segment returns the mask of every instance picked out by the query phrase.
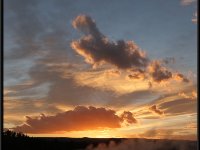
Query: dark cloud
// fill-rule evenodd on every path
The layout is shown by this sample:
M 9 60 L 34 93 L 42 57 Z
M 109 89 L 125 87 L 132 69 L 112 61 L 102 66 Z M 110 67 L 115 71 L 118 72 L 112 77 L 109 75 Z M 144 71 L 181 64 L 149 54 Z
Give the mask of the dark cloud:
M 132 113 L 127 111 L 124 111 L 122 115 L 121 116 L 122 119 L 127 121 L 128 123 L 132 124 L 133 123 L 137 123 L 137 120 L 134 118 Z
M 136 122 L 136 120 L 135 120 L 130 112 L 124 112 L 121 117 L 117 115 L 115 111 L 113 110 L 102 108 L 96 108 L 91 106 L 87 107 L 81 106 L 76 106 L 74 110 L 70 110 L 62 113 L 59 113 L 53 116 L 47 116 L 43 114 L 42 114 L 38 117 L 32 117 L 26 116 L 26 120 L 25 124 L 20 125 L 13 128 L 14 131 L 28 133 L 36 133 L 34 134 L 41 133 L 54 133 L 59 132 L 74 131 L 95 130 L 107 128 L 120 128 L 122 123 L 125 121 L 131 124 Z
M 134 42 L 121 40 L 114 42 L 110 40 L 100 32 L 96 25 L 95 21 L 90 17 L 86 15 L 78 15 L 73 21 L 72 25 L 76 29 L 84 34 L 79 40 L 75 40 L 71 42 L 71 47 L 80 55 L 84 57 L 86 62 L 93 65 L 93 67 L 104 64 L 110 64 L 115 66 L 121 69 L 132 70 L 132 73 L 127 76 L 131 79 L 145 79 L 149 76 L 152 77 L 153 81 L 158 82 L 164 81 L 171 79 L 173 74 L 169 69 L 163 67 L 159 61 L 150 61 L 147 57 L 144 51 L 141 50 Z M 163 60 L 165 64 L 172 62 L 174 63 L 175 59 L 170 57 Z M 184 83 L 187 80 L 183 80 Z
M 81 32 L 82 32 L 86 35 L 92 35 L 94 38 L 99 39 L 103 38 L 104 36 L 105 35 L 101 34 L 96 25 L 95 21 L 91 18 L 88 16 L 84 15 L 80 15 L 78 16 L 74 19 L 72 23 L 73 27 Z
M 71 43 L 72 48 L 79 54 L 84 57 L 86 61 L 94 66 L 99 65 L 103 63 L 106 63 L 114 65 L 119 68 L 123 69 L 127 69 L 133 67 L 144 67 L 148 64 L 148 60 L 144 52 L 140 50 L 140 49 L 134 42 L 128 41 L 120 40 L 116 42 L 111 41 L 101 33 L 100 32 L 96 26 L 96 23 L 89 16 L 83 15 L 79 15 L 79 16 L 75 18 L 72 24 L 73 24 L 74 28 L 75 28 L 84 33 L 84 36 L 80 39 Z
M 150 73 L 152 77 L 155 82 L 160 82 L 164 80 L 167 80 L 172 78 L 172 72 L 168 71 L 166 68 L 162 67 L 159 61 L 152 61 L 150 65 L 149 66 L 149 73 Z
M 159 115 L 163 115 L 165 113 L 159 109 L 158 109 L 156 105 L 154 105 L 150 107 L 149 110 Z

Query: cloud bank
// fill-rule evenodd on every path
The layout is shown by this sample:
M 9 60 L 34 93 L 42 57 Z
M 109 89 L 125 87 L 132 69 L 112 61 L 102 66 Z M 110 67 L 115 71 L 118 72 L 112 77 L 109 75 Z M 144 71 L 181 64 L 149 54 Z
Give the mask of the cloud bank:
M 59 113 L 53 116 L 47 116 L 43 114 L 37 117 L 32 117 L 26 116 L 26 122 L 20 126 L 16 126 L 13 130 L 18 132 L 31 133 L 35 134 L 40 133 L 55 133 L 72 131 L 76 131 L 95 130 L 109 128 L 119 128 L 123 125 L 121 125 L 124 121 L 129 124 L 137 123 L 137 121 L 133 116 L 131 112 L 126 111 L 119 116 L 118 116 L 114 110 L 107 109 L 103 108 L 96 108 L 91 106 L 87 107 L 82 106 L 78 106 L 71 110 L 61 113 Z

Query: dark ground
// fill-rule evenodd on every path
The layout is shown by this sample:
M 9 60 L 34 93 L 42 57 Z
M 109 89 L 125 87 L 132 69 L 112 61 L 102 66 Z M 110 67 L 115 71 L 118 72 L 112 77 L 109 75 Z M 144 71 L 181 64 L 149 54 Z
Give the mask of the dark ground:
M 135 139 L 115 138 L 63 138 L 55 137 L 57 138 L 43 137 L 29 137 L 22 133 L 17 133 L 10 131 L 5 131 L 7 132 L 3 132 L 2 146 L 3 150 L 87 150 L 85 149 L 89 147 L 92 148 L 88 150 L 145 150 L 197 150 L 197 141 L 165 140 L 143 139 L 139 139 L 133 138 Z
M 92 144 L 94 146 L 92 147 L 97 147 L 100 143 L 104 143 L 107 145 L 109 145 L 110 141 L 114 141 L 117 145 L 118 144 L 127 139 L 113 138 L 108 139 L 98 138 L 41 138 L 37 138 L 33 137 L 35 138 L 15 139 L 3 139 L 3 150 L 80 150 L 87 149 L 85 148 Z M 182 148 L 172 147 L 174 146 L 169 146 L 169 148 L 166 148 L 166 147 L 159 150 L 165 150 L 163 149 L 170 150 L 182 150 L 184 147 L 184 150 L 196 150 L 197 148 L 197 142 L 193 141 L 177 141 L 176 142 L 181 144 L 181 142 L 185 144 L 186 142 L 187 144 L 187 146 L 182 146 Z M 159 143 L 160 140 L 149 140 L 145 139 L 145 140 L 148 144 L 150 142 Z M 131 139 L 134 140 L 136 142 L 142 139 Z M 170 140 L 164 140 L 170 142 L 172 141 Z M 148 149 L 149 148 L 145 149 L 148 150 Z M 156 150 L 158 148 L 154 149 Z

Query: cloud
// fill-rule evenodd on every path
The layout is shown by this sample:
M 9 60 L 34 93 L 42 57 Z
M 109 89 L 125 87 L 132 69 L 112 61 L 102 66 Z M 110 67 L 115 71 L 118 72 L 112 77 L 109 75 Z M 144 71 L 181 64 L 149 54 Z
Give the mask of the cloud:
M 73 110 L 69 110 L 65 112 L 56 114 L 57 115 L 51 116 L 47 116 L 43 114 L 37 117 L 32 117 L 26 116 L 26 122 L 23 124 L 19 126 L 14 127 L 13 130 L 18 132 L 31 133 L 37 134 L 38 133 L 54 133 L 72 131 L 97 130 L 99 129 L 112 128 L 119 128 L 121 127 L 121 123 L 126 122 L 130 124 L 136 123 L 137 122 L 135 118 L 133 116 L 131 112 L 125 112 L 120 116 L 116 115 L 116 112 L 113 110 L 102 108 L 96 108 L 91 106 L 87 107 L 81 106 L 77 106 Z
M 180 73 L 177 73 L 173 75 L 173 78 L 178 81 L 184 82 L 188 83 L 186 82 L 189 82 L 189 78 L 188 80 L 184 75 Z
M 120 71 L 120 74 L 118 71 L 110 70 L 97 70 L 91 69 L 93 70 L 79 72 L 74 75 L 74 78 L 78 85 L 82 86 L 83 87 L 84 86 L 105 91 L 111 91 L 115 94 L 119 95 L 126 94 L 142 90 L 144 90 L 148 89 L 148 82 L 146 81 L 135 80 L 128 78 L 126 74 L 123 73 L 125 72 Z
M 189 95 L 189 92 L 188 94 L 184 92 L 180 92 L 178 95 L 186 99 L 190 99 L 193 100 L 197 99 L 197 92 L 196 91 L 192 91 Z
M 4 29 L 9 32 L 12 32 L 12 40 L 17 43 L 17 44 L 18 45 L 13 48 L 14 52 L 10 53 L 9 54 L 9 50 L 5 51 L 5 57 L 10 59 L 22 58 L 30 56 L 32 57 L 41 52 L 39 49 L 41 43 L 37 41 L 38 35 L 38 33 L 45 29 L 38 15 L 37 14 L 39 13 L 38 8 L 38 0 L 30 2 L 25 0 L 21 0 L 20 3 L 15 1 L 9 1 L 5 3 L 5 6 L 6 10 L 10 10 L 6 13 L 13 15 L 6 15 L 5 20 L 7 27 Z M 4 40 L 11 40 L 11 39 L 4 38 L 6 39 Z M 13 23 L 15 24 L 13 27 Z
M 137 120 L 134 118 L 132 113 L 127 111 L 126 112 L 125 110 L 121 116 L 122 119 L 127 121 L 127 123 L 132 124 L 133 123 L 137 123 Z
M 144 80 L 150 75 L 155 82 L 160 82 L 164 80 L 172 79 L 172 72 L 166 68 L 161 66 L 161 62 L 154 60 L 150 61 L 145 52 L 140 49 L 133 41 L 128 41 L 120 40 L 116 42 L 110 40 L 100 32 L 96 25 L 95 21 L 90 17 L 86 15 L 79 15 L 73 20 L 72 24 L 74 28 L 83 33 L 83 36 L 79 40 L 75 40 L 71 42 L 71 47 L 80 55 L 84 57 L 86 62 L 93 65 L 95 67 L 104 64 L 108 64 L 113 65 L 120 69 L 124 69 L 124 70 L 128 71 L 132 70 L 128 77 L 128 78 L 133 79 L 140 79 Z M 170 60 L 174 62 L 174 58 L 169 58 L 165 60 L 164 59 L 164 63 L 168 64 Z
M 105 75 L 113 77 L 119 77 L 121 73 L 119 70 L 109 69 L 111 70 L 106 70 L 104 73 Z
M 183 92 L 180 92 L 178 95 L 187 99 L 191 97 L 189 96 Z
M 104 91 L 100 89 L 96 89 L 92 87 L 85 86 L 81 86 L 78 82 L 76 82 L 74 78 L 76 74 L 79 75 L 80 73 L 78 69 L 82 67 L 83 66 L 77 65 L 79 64 L 68 63 L 69 60 L 65 53 L 57 51 L 56 52 L 52 51 L 52 52 L 44 57 L 37 59 L 37 63 L 35 63 L 35 65 L 31 67 L 28 73 L 29 77 L 30 77 L 34 84 L 30 86 L 26 86 L 23 88 L 27 89 L 37 87 L 43 84 L 44 84 L 48 83 L 49 85 L 47 89 L 47 93 L 43 99 L 44 100 L 48 101 L 48 104 L 53 104 L 55 105 L 60 104 L 64 104 L 69 106 L 84 105 L 88 105 L 92 104 L 94 105 L 98 104 L 101 105 L 105 101 L 109 101 L 113 99 L 112 94 L 110 91 Z M 24 90 L 25 93 L 28 90 Z M 21 93 L 21 91 L 18 92 Z
M 78 16 L 74 19 L 72 23 L 73 27 L 81 32 L 83 32 L 85 35 L 90 34 L 95 37 L 98 38 L 102 38 L 103 36 L 98 29 L 95 22 L 91 17 L 84 15 L 80 15 Z
M 159 61 L 152 61 L 150 65 L 148 66 L 148 70 L 152 77 L 152 78 L 155 82 L 159 82 L 173 78 L 172 77 L 172 72 L 168 71 L 165 67 L 162 67 Z
M 197 1 L 195 0 L 181 0 L 181 4 L 187 6 L 187 5 L 191 5 L 193 3 Z
M 148 58 L 146 56 L 145 52 L 144 52 L 132 41 L 128 41 L 120 40 L 116 42 L 111 41 L 99 31 L 94 20 L 88 16 L 84 15 L 78 15 L 74 20 L 72 24 L 74 28 L 84 33 L 84 35 L 81 39 L 73 41 L 72 40 L 71 46 L 78 54 L 84 57 L 86 62 L 95 66 L 102 65 L 100 64 L 106 63 L 110 64 L 122 69 L 127 69 L 133 67 L 144 67 L 146 66 L 148 62 Z
M 31 59 L 43 56 L 47 52 L 52 49 L 58 51 L 64 50 L 66 54 L 66 44 L 67 40 L 66 39 L 69 34 L 68 29 L 61 22 L 63 15 L 62 10 L 63 12 L 64 8 L 58 7 L 61 9 L 58 11 L 49 11 L 47 8 L 46 11 L 51 17 L 47 17 L 44 12 L 44 8 L 46 7 L 46 3 L 42 3 L 38 0 L 30 1 L 22 0 L 17 1 L 5 1 L 5 9 L 8 10 L 5 16 L 5 25 L 6 23 L 5 30 L 6 31 L 5 42 L 7 43 L 5 48 L 5 55 L 6 61 L 13 61 L 17 62 L 22 60 L 26 58 L 30 60 Z M 48 2 L 49 7 L 55 5 L 52 0 Z M 65 4 L 65 10 L 69 10 L 71 6 Z M 65 19 L 69 19 L 71 16 L 65 16 Z M 57 6 L 60 3 L 56 3 Z M 8 45 L 14 45 L 12 46 L 7 46 Z
M 187 129 L 193 130 L 191 129 L 196 130 L 197 130 L 197 123 L 195 122 L 190 122 L 192 123 L 188 123 L 185 127 Z
M 147 76 L 145 70 L 139 69 L 130 69 L 131 74 L 128 75 L 128 78 L 131 79 L 138 79 L 143 80 L 147 78 Z
M 150 107 L 149 110 L 159 115 L 163 115 L 164 113 L 164 112 L 158 109 L 156 105 L 154 105 Z
M 177 97 L 176 99 L 173 99 L 173 101 L 164 102 L 160 104 L 159 105 L 160 109 L 164 109 L 165 111 L 165 116 L 171 116 L 187 114 L 192 114 L 197 112 L 197 101 L 191 100 L 190 100 L 187 98 L 181 98 Z
M 192 91 L 192 96 L 195 100 L 197 97 L 197 92 L 196 91 Z
M 180 92 L 178 89 L 178 91 L 172 90 L 175 92 L 167 94 L 158 97 L 149 103 L 151 106 L 156 105 L 160 109 L 164 111 L 164 113 L 165 117 L 170 116 L 174 116 L 192 114 L 196 114 L 197 108 L 197 103 L 196 99 L 197 97 L 196 86 L 192 85 L 187 87 Z M 137 117 L 138 119 L 138 116 Z
M 196 11 L 193 16 L 192 21 L 193 23 L 197 24 L 198 21 L 197 14 L 198 16 L 197 12 L 198 11 Z

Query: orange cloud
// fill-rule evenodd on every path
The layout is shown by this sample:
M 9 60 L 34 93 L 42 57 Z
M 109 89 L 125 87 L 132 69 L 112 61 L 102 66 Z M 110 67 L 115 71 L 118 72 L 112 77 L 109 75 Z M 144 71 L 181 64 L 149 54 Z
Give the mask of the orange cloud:
M 174 73 L 167 68 L 163 66 L 162 65 L 162 61 L 154 60 L 148 65 L 148 69 L 147 73 L 149 73 L 153 80 L 153 81 L 158 83 L 160 82 L 167 81 L 171 79 L 182 82 L 188 83 L 189 81 L 190 80 L 186 78 L 183 74 L 179 73 Z M 165 61 L 164 63 L 166 63 Z
M 104 74 L 112 77 L 116 77 L 120 76 L 121 72 L 118 70 L 110 69 L 112 70 L 106 70 L 104 73 Z
M 189 81 L 183 74 L 179 73 L 178 73 L 174 75 L 173 74 L 173 78 L 178 81 L 185 82 L 189 82 Z
M 191 97 L 189 96 L 183 92 L 180 92 L 178 95 L 187 99 Z
M 14 127 L 13 130 L 20 132 L 37 134 L 44 133 L 54 133 L 72 131 L 96 130 L 100 129 L 113 128 L 119 128 L 123 125 L 121 125 L 124 121 L 130 124 L 135 123 L 137 122 L 135 118 L 133 116 L 131 112 L 125 112 L 120 116 L 116 115 L 116 112 L 113 110 L 102 108 L 97 108 L 90 106 L 91 107 L 77 106 L 74 110 L 70 110 L 62 113 L 59 113 L 53 116 L 46 116 L 43 114 L 37 117 L 32 117 L 26 116 L 26 122 L 23 124 L 19 126 Z
M 159 115 L 163 115 L 164 113 L 164 112 L 158 109 L 156 105 L 154 105 L 150 107 L 149 110 Z
M 131 79 L 139 79 L 143 80 L 147 77 L 146 76 L 145 70 L 139 69 L 140 68 L 136 69 L 130 69 L 131 74 L 127 76 Z
M 192 91 L 192 96 L 194 99 L 197 98 L 197 92 L 196 91 Z
M 195 91 L 193 91 L 189 94 L 184 93 L 186 92 L 180 92 L 178 95 L 184 98 L 193 100 L 197 99 L 197 92 Z

